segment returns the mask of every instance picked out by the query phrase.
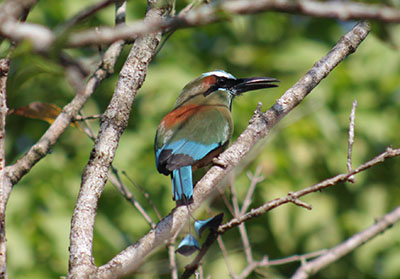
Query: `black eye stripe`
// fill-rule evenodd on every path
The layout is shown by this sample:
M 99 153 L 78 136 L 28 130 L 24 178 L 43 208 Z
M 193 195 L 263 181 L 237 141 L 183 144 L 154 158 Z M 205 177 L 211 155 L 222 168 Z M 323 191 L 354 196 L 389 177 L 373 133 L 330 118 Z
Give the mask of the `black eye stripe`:
M 217 77 L 216 86 L 219 88 L 228 88 L 226 89 L 233 87 L 237 82 L 238 81 L 234 79 L 230 79 L 225 77 Z
M 219 89 L 226 89 L 228 90 L 234 86 L 237 82 L 237 80 L 224 77 L 215 76 L 216 80 L 215 84 L 210 87 L 207 91 L 202 94 L 205 96 L 206 96 L 218 90 Z
M 223 77 L 219 77 L 221 78 L 218 78 L 217 82 L 219 86 L 223 87 L 226 86 L 227 82 L 227 79 Z

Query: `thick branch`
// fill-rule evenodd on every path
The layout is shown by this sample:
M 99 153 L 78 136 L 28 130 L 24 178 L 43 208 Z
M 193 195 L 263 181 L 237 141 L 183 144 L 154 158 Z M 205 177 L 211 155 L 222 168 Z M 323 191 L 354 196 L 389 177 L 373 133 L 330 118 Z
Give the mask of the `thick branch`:
M 286 115 L 299 104 L 316 85 L 324 78 L 346 57 L 353 52 L 366 37 L 369 31 L 369 27 L 367 23 L 360 23 L 353 28 L 349 33 L 342 37 L 334 48 L 324 57 L 314 65 L 312 69 L 279 99 L 273 107 L 264 114 L 259 111 L 256 112 L 252 119 L 250 124 L 233 145 L 220 155 L 219 159 L 227 163 L 227 168 L 222 168 L 218 166 L 212 167 L 202 179 L 197 184 L 194 190 L 194 201 L 190 208 L 191 212 L 198 208 L 202 203 L 222 180 L 239 162 L 259 140 L 268 135 L 270 130 L 280 119 Z M 188 211 L 187 207 L 176 207 L 169 215 L 159 222 L 156 228 L 152 230 L 133 245 L 127 248 L 116 256 L 110 262 L 98 268 L 98 278 L 116 278 L 135 270 L 140 266 L 145 256 L 158 246 L 161 245 L 178 231 L 187 219 Z
M 120 73 L 120 77 L 111 101 L 103 115 L 101 122 L 100 130 L 90 157 L 90 159 L 83 173 L 80 193 L 76 205 L 71 223 L 70 246 L 69 278 L 80 278 L 95 277 L 96 268 L 94 264 L 92 253 L 93 231 L 98 200 L 101 194 L 107 179 L 109 170 L 121 135 L 127 125 L 132 103 L 145 78 L 148 66 L 161 39 L 161 32 L 157 32 L 138 38 L 135 42 L 128 58 Z M 165 16 L 167 9 L 159 9 L 153 8 L 148 11 L 146 15 L 146 21 Z

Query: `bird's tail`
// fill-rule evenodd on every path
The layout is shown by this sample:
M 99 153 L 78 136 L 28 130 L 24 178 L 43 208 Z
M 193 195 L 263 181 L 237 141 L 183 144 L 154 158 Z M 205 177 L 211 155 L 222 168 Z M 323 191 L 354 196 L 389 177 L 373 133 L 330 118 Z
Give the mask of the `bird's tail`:
M 193 191 L 192 170 L 192 166 L 185 166 L 178 169 L 175 169 L 172 173 L 173 194 L 173 198 L 177 203 L 179 205 L 185 205 L 189 204 L 193 202 Z

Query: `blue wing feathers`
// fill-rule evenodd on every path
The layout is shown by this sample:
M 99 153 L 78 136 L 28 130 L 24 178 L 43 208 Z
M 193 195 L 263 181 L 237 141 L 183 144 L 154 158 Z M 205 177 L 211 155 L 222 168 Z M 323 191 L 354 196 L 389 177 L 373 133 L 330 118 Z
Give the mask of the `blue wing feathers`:
M 210 152 L 219 146 L 219 144 L 215 143 L 207 145 L 196 142 L 183 140 L 181 140 L 176 143 L 178 143 L 185 142 L 178 147 L 180 148 L 173 149 L 173 154 L 182 154 L 191 156 L 196 161 L 201 159 L 207 155 Z
M 159 157 L 162 151 L 167 150 L 172 150 L 171 155 L 177 155 L 181 154 L 190 156 L 195 161 L 200 160 L 206 156 L 210 152 L 215 149 L 221 145 L 219 143 L 207 144 L 209 145 L 198 143 L 199 142 L 188 141 L 182 138 L 181 140 L 165 144 L 162 148 L 156 151 L 156 161 L 158 165 Z

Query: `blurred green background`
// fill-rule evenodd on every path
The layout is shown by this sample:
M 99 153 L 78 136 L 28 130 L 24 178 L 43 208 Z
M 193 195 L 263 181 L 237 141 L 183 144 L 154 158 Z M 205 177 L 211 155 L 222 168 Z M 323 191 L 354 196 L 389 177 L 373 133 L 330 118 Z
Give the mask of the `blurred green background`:
M 163 216 L 167 215 L 175 205 L 171 198 L 170 179 L 158 173 L 154 164 L 153 141 L 158 122 L 171 109 L 182 86 L 202 73 L 216 69 L 223 69 L 239 77 L 268 76 L 281 79 L 280 88 L 249 93 L 234 101 L 235 138 L 245 129 L 258 102 L 262 102 L 265 111 L 344 35 L 355 23 L 268 12 L 251 16 L 233 16 L 229 20 L 203 27 L 180 30 L 171 36 L 150 66 L 145 83 L 135 100 L 128 128 L 122 136 L 114 164 L 119 171 L 126 171 L 136 184 L 145 189 Z M 384 151 L 387 146 L 400 147 L 400 27 L 373 23 L 373 31 L 355 53 L 338 66 L 301 104 L 275 127 L 271 135 L 258 146 L 236 173 L 235 184 L 240 200 L 244 199 L 250 182 L 245 172 L 254 172 L 259 166 L 265 179 L 257 186 L 252 207 L 346 171 L 347 141 L 349 117 L 353 100 L 358 101 L 353 162 L 354 168 Z M 70 220 L 79 189 L 82 170 L 87 162 L 92 148 L 92 141 L 77 128 L 70 127 L 48 155 L 35 166 L 14 188 L 8 203 L 6 221 L 8 245 L 8 278 L 56 278 L 67 274 Z M 356 176 L 356 184 L 345 183 L 307 196 L 302 200 L 313 205 L 312 212 L 290 204 L 282 206 L 246 224 L 255 260 L 267 255 L 271 260 L 331 247 L 373 224 L 375 220 L 400 204 L 400 158 L 395 158 Z M 72 99 L 75 93 L 67 81 L 62 66 L 31 52 L 27 43 L 19 46 L 14 55 L 8 83 L 8 106 L 15 109 L 35 101 L 48 102 L 62 107 Z M 127 246 L 133 243 L 149 230 L 149 226 L 140 214 L 108 183 L 100 200 L 95 229 L 94 252 L 96 264 L 103 264 Z M 391 229 L 317 274 L 312 278 L 400 278 L 400 225 Z M 11 115 L 7 118 L 7 164 L 13 164 L 48 128 L 47 122 Z M 61 0 L 57 1 L 39 1 L 27 20 L 54 28 L 94 1 Z M 149 257 L 137 274 L 138 278 L 170 278 L 167 249 L 160 249 Z M 86 115 L 103 113 L 112 95 L 118 77 L 115 73 L 101 85 L 83 109 Z M 216 243 L 203 261 L 204 274 L 216 278 L 228 278 L 229 274 L 221 252 Z M 237 228 L 223 235 L 232 264 L 238 273 L 247 264 Z M 286 278 L 293 274 L 300 263 L 257 269 L 249 278 Z M 96 66 L 101 54 L 95 48 L 67 49 L 69 54 L 92 68 Z M 114 8 L 110 7 L 79 24 L 76 29 L 113 24 Z M 146 8 L 145 1 L 129 1 L 127 21 L 142 19 Z M 157 216 L 138 188 L 123 178 L 130 190 L 156 222 Z M 225 222 L 232 218 L 219 196 L 209 202 L 213 213 L 225 212 Z M 121 68 L 131 47 L 127 46 L 117 63 L 116 74 Z M 177 256 L 180 271 L 192 259 Z M 1 57 L 7 54 L 9 43 L 4 42 L 0 46 Z M 203 207 L 195 213 L 202 218 L 209 215 Z M 183 8 L 189 1 L 178 1 L 177 10 Z M 91 125 L 97 132 L 99 120 L 91 120 Z

